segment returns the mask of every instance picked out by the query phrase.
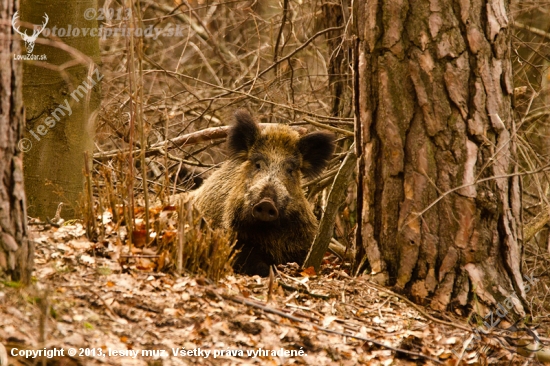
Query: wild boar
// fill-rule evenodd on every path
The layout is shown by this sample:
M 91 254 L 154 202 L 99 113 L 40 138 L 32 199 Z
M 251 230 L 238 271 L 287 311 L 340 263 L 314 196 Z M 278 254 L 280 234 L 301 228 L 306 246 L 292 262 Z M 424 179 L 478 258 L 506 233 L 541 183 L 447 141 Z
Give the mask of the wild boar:
M 240 251 L 236 259 L 235 270 L 244 274 L 268 276 L 270 265 L 292 262 L 303 263 L 314 238 L 318 223 L 301 187 L 302 177 L 309 178 L 319 175 L 326 166 L 334 151 L 334 135 L 322 132 L 314 132 L 301 136 L 289 126 L 274 124 L 261 128 L 245 110 L 238 110 L 235 114 L 235 123 L 228 132 L 228 146 L 231 157 L 193 194 L 196 208 L 216 227 L 221 227 L 236 233 L 237 247 Z

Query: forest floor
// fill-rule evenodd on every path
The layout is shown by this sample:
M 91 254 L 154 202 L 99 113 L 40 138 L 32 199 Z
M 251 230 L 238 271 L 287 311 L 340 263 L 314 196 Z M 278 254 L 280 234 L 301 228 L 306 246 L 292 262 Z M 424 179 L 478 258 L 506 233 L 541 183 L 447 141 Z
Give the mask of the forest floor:
M 216 284 L 201 276 L 177 276 L 152 271 L 147 264 L 147 255 L 133 261 L 122 261 L 116 241 L 89 242 L 81 223 L 57 228 L 33 226 L 32 236 L 36 244 L 34 286 L 22 289 L 13 283 L 0 283 L 0 366 L 4 350 L 11 365 L 373 365 L 538 364 L 533 360 L 522 357 L 510 341 L 510 334 L 496 328 L 477 339 L 471 327 L 450 312 L 437 313 L 413 304 L 399 295 L 369 282 L 368 276 L 350 277 L 344 266 L 328 259 L 319 276 L 300 269 L 295 265 L 280 266 L 273 279 L 229 274 Z

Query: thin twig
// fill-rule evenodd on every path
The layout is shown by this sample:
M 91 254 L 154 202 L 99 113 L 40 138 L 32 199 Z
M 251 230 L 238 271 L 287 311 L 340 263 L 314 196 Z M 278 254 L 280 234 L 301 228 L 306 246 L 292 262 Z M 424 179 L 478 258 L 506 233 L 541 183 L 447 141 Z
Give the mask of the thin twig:
M 516 176 L 525 176 L 540 173 L 546 171 L 550 168 L 550 164 L 548 164 L 536 170 L 527 172 L 515 173 L 489 177 L 477 180 L 475 182 L 462 185 L 449 190 L 444 193 L 436 199 L 423 210 L 420 213 L 412 214 L 414 217 L 410 220 L 403 224 L 399 230 L 401 231 L 408 225 L 421 216 L 434 206 L 440 201 L 448 195 L 457 191 L 463 188 L 467 187 L 488 181 L 499 179 L 515 177 Z
M 398 298 L 409 305 L 414 308 L 425 317 L 430 320 L 436 323 L 449 326 L 470 332 L 471 328 L 464 325 L 441 320 L 432 316 L 419 306 L 403 296 L 388 289 L 377 284 L 372 282 L 368 282 L 368 285 L 373 287 L 380 291 L 386 292 L 387 293 Z
M 513 26 L 520 29 L 526 30 L 532 33 L 547 39 L 550 40 L 550 33 L 544 31 L 538 28 L 533 27 L 529 26 L 517 21 L 514 21 Z
M 344 26 L 340 26 L 338 27 L 333 27 L 322 30 L 318 32 L 311 37 L 293 51 L 286 56 L 280 59 L 262 71 L 257 75 L 255 79 L 259 78 L 281 63 L 284 62 L 306 47 L 318 37 L 324 34 L 335 30 L 339 30 L 344 28 Z M 248 85 L 252 83 L 254 79 L 243 84 L 239 87 L 235 89 L 235 92 Z

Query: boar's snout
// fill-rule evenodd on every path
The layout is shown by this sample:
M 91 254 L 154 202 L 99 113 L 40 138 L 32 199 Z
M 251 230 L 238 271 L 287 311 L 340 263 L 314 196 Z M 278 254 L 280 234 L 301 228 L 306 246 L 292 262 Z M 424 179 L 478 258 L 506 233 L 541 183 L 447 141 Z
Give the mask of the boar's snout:
M 273 221 L 278 218 L 279 214 L 274 202 L 271 198 L 264 198 L 257 204 L 253 207 L 252 216 L 262 221 L 267 222 Z

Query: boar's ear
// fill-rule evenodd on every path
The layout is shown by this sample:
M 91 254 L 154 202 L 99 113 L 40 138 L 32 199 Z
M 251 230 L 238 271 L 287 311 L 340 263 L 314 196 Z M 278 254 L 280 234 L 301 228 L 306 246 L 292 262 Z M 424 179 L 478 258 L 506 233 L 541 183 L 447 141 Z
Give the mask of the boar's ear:
M 259 136 L 260 134 L 259 126 L 254 121 L 250 114 L 245 110 L 240 109 L 234 113 L 235 123 L 230 129 L 228 133 L 228 145 L 229 149 L 232 154 L 246 153 L 251 147 Z
M 302 162 L 301 171 L 306 178 L 310 178 L 320 174 L 327 164 L 333 153 L 335 148 L 334 141 L 334 137 L 332 134 L 321 132 L 316 132 L 305 135 L 300 139 L 298 145 L 299 150 L 302 155 L 303 164 Z

